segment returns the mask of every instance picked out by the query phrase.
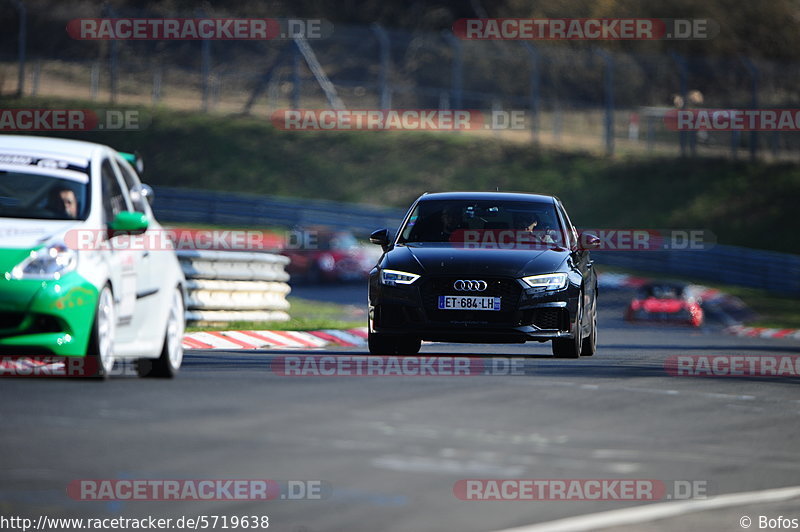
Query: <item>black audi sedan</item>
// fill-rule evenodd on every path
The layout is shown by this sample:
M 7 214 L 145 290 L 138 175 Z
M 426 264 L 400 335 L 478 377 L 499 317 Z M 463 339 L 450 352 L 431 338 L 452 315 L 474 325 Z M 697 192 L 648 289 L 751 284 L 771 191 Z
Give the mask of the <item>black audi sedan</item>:
M 599 238 L 587 233 L 579 235 L 559 199 L 553 196 L 517 193 L 451 192 L 426 194 L 417 199 L 407 213 L 397 233 L 392 235 L 388 229 L 377 230 L 370 237 L 371 242 L 382 246 L 384 253 L 369 275 L 369 349 L 372 354 L 416 354 L 424 341 L 479 343 L 523 343 L 530 340 L 542 342 L 552 340 L 552 352 L 556 357 L 571 358 L 594 355 L 596 348 L 597 281 L 588 250 L 599 246 Z

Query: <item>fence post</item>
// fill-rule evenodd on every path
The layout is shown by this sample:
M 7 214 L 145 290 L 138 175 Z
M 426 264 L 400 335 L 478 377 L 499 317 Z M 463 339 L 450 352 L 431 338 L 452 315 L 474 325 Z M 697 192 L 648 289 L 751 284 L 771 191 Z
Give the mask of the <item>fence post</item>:
M 109 39 L 109 79 L 110 101 L 112 103 L 116 103 L 117 99 L 118 81 L 118 43 L 116 39 Z M 116 14 L 112 7 L 108 4 L 104 4 L 103 9 L 103 16 L 107 18 L 115 18 Z
M 153 106 L 159 102 L 161 95 L 162 79 L 163 75 L 161 66 L 158 66 L 153 73 L 152 100 Z
M 538 50 L 529 43 L 523 41 L 521 43 L 528 53 L 530 67 L 529 96 L 529 107 L 531 114 L 531 133 L 534 142 L 538 142 L 539 128 L 540 130 L 539 118 L 540 104 L 541 58 Z
M 751 78 L 751 97 L 750 108 L 754 110 L 758 108 L 758 94 L 760 73 L 758 69 L 752 61 L 745 56 L 741 56 L 742 61 Z M 751 161 L 755 161 L 757 157 L 757 143 L 758 137 L 756 129 L 750 132 L 750 157 Z
M 209 103 L 210 95 L 209 80 L 211 68 L 211 40 L 206 38 L 202 40 L 201 47 L 201 76 L 202 98 L 202 103 L 201 105 L 202 111 L 207 112 L 209 109 Z M 205 18 L 206 16 L 204 10 L 200 9 L 195 11 L 196 16 L 199 18 Z
M 686 108 L 688 103 L 688 69 L 685 59 L 680 55 L 674 52 L 670 52 L 670 56 L 674 60 L 678 67 L 679 73 L 679 78 L 680 94 L 682 101 L 681 108 Z M 680 152 L 682 157 L 686 156 L 688 137 L 688 131 L 679 131 Z
M 300 109 L 300 92 L 301 86 L 300 66 L 301 60 L 299 47 L 296 41 L 292 41 L 292 92 L 291 97 L 293 109 Z
M 20 0 L 12 0 L 18 11 L 18 75 L 17 96 L 20 97 L 24 95 L 25 80 L 26 60 L 27 30 L 27 9 L 24 3 Z
M 379 44 L 380 69 L 379 76 L 380 106 L 382 110 L 387 110 L 391 108 L 391 93 L 388 85 L 390 65 L 390 39 L 385 29 L 377 23 L 372 23 L 371 28 L 375 34 Z
M 451 80 L 451 84 L 452 104 L 454 109 L 462 109 L 463 103 L 463 53 L 462 44 L 459 39 L 454 36 L 451 32 L 447 31 L 444 34 L 445 38 L 451 46 L 453 51 L 453 58 Z
M 606 156 L 613 156 L 614 152 L 614 84 L 613 77 L 614 63 L 612 55 L 600 49 L 595 49 L 594 52 L 601 57 L 605 65 L 604 82 L 605 80 L 605 132 Z
M 39 88 L 41 72 L 42 64 L 41 59 L 35 63 L 33 72 L 31 92 L 31 96 L 37 96 Z

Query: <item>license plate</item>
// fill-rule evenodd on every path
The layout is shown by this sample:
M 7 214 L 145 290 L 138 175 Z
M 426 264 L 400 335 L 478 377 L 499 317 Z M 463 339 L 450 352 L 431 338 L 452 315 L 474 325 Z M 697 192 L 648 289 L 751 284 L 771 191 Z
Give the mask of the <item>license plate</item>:
M 438 308 L 442 310 L 470 310 L 493 311 L 501 311 L 501 297 L 483 297 L 461 296 L 439 296 L 438 301 Z

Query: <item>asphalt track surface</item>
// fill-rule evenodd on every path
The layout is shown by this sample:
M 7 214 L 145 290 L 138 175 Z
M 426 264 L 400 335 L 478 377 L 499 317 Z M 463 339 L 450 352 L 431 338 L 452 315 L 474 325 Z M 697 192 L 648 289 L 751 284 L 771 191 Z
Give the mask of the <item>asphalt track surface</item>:
M 625 293 L 601 293 L 599 353 L 576 360 L 552 360 L 549 344 L 495 345 L 426 344 L 422 355 L 467 355 L 475 357 L 526 357 L 524 375 L 451 377 L 285 377 L 270 372 L 270 361 L 278 355 L 321 354 L 317 351 L 188 352 L 179 378 L 169 381 L 117 377 L 105 382 L 55 379 L 3 379 L 0 383 L 2 430 L 0 434 L 0 516 L 99 517 L 133 516 L 269 515 L 270 530 L 298 532 L 347 531 L 434 532 L 491 531 L 655 503 L 648 501 L 460 501 L 452 489 L 460 479 L 654 479 L 672 486 L 675 479 L 703 482 L 710 496 L 800 485 L 800 391 L 798 378 L 672 377 L 663 368 L 671 355 L 800 355 L 800 342 L 727 336 L 715 329 L 630 325 L 621 320 Z M 76 479 L 298 479 L 326 481 L 333 494 L 324 500 L 103 502 L 72 500 L 65 487 Z M 742 530 L 738 520 L 747 514 L 757 530 L 759 516 L 800 518 L 800 498 L 776 501 L 751 496 L 736 504 L 627 525 L 612 522 L 611 530 Z M 364 301 L 363 289 L 354 287 L 308 290 L 344 302 Z M 364 354 L 366 350 L 337 349 L 336 355 Z

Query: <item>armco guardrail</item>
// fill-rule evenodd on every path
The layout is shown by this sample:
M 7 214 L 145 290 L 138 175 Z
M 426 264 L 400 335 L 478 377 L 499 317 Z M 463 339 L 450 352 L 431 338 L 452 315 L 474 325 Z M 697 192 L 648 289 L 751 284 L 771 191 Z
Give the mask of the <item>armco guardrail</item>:
M 750 287 L 788 295 L 800 295 L 800 255 L 790 254 L 723 245 L 716 245 L 710 249 L 691 251 L 682 250 L 646 251 L 593 251 L 592 255 L 598 264 L 602 264 L 670 275 L 678 275 L 728 284 Z
M 286 296 L 290 290 L 288 283 L 289 275 L 284 268 L 289 261 L 287 257 L 265 253 L 217 251 L 178 250 L 177 254 L 187 281 L 187 320 L 191 322 L 274 321 L 287 321 L 289 305 Z
M 404 213 L 395 209 L 320 200 L 226 193 L 164 187 L 156 187 L 154 207 L 156 216 L 161 220 L 172 222 L 183 222 L 254 226 L 300 226 L 323 225 L 365 233 L 384 227 L 394 228 L 398 226 Z

